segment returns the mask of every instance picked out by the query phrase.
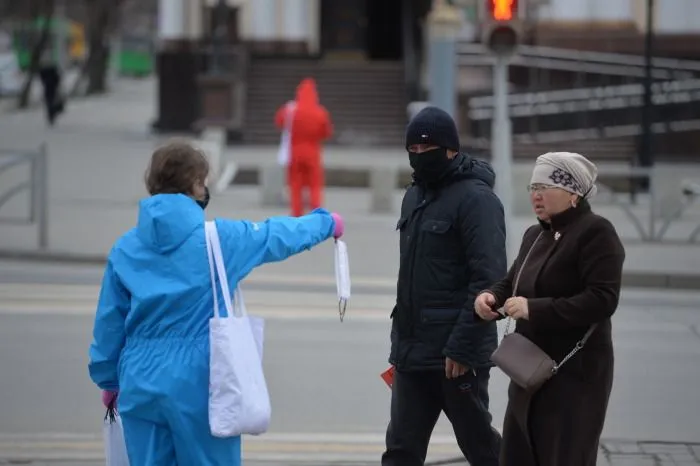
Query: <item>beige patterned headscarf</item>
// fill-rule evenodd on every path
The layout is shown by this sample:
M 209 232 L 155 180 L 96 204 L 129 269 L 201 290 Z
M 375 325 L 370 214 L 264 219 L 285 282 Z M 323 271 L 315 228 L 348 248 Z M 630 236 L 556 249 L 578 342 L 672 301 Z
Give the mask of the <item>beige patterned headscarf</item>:
M 539 156 L 536 160 L 531 179 L 531 184 L 543 184 L 557 187 L 587 199 L 593 197 L 598 190 L 595 184 L 597 177 L 597 167 L 590 160 L 578 153 L 564 152 L 550 152 Z

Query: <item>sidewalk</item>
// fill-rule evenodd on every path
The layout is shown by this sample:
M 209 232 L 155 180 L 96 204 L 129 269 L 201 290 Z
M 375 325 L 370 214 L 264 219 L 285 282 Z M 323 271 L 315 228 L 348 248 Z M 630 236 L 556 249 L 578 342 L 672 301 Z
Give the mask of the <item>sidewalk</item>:
M 34 79 L 31 86 L 28 108 L 20 111 L 33 111 L 39 109 L 43 104 L 43 88 L 38 74 Z M 5 114 L 10 114 L 17 111 L 18 95 L 5 95 L 0 97 L 0 118 Z M 75 69 L 71 69 L 63 74 L 62 87 L 64 93 L 69 93 L 73 88 L 79 76 L 79 70 Z M 72 103 L 74 99 L 68 98 L 68 106 Z M 24 83 L 25 76 L 23 73 L 22 78 L 22 83 Z
M 165 137 L 150 134 L 150 123 L 155 113 L 155 82 L 151 80 L 119 80 L 110 94 L 74 101 L 55 127 L 47 129 L 40 109 L 0 115 L 0 149 L 33 149 L 46 140 L 49 148 L 49 249 L 38 252 L 36 226 L 4 223 L 2 219 L 24 217 L 30 212 L 27 193 L 18 195 L 0 209 L 0 256 L 30 259 L 102 262 L 116 238 L 135 224 L 138 200 L 146 195 L 143 183 L 143 174 L 152 151 Z M 625 286 L 700 289 L 700 245 L 684 242 L 700 221 L 700 206 L 690 208 L 681 220 L 673 224 L 667 233 L 670 243 L 642 243 L 633 225 L 619 207 L 595 203 L 595 210 L 610 219 L 618 230 L 626 247 Z M 326 193 L 326 206 L 346 216 L 348 246 L 354 251 L 364 251 L 353 255 L 353 275 L 394 280 L 397 266 L 395 226 L 402 192 L 396 189 L 393 213 L 373 214 L 369 212 L 370 194 L 368 189 L 329 188 Z M 224 193 L 213 198 L 207 213 L 209 217 L 218 216 L 258 219 L 288 213 L 286 207 L 260 208 L 260 190 L 255 186 L 233 186 Z M 383 151 L 380 156 L 365 148 L 330 147 L 325 152 L 328 163 L 375 164 L 405 163 L 402 151 Z M 235 160 L 245 166 L 259 165 L 275 158 L 276 148 L 234 146 L 227 149 L 224 160 Z M 0 186 L 8 186 L 26 180 L 29 174 L 26 166 L 0 174 Z M 326 265 L 311 254 L 295 262 L 302 265 L 304 273 L 328 273 Z M 513 219 L 513 235 L 519 238 L 526 227 L 534 222 L 532 217 L 520 216 Z M 643 217 L 645 207 L 642 199 L 634 211 Z
M 602 440 L 597 466 L 700 466 L 700 443 L 696 444 L 642 442 L 632 442 L 610 441 Z M 365 461 L 361 462 L 353 461 L 302 461 L 288 460 L 268 461 L 248 460 L 244 458 L 243 465 L 248 466 L 373 466 L 379 464 L 379 456 L 376 461 Z M 70 458 L 54 461 L 13 460 L 0 457 L 0 465 L 56 466 L 103 466 L 105 461 L 79 460 L 71 460 Z M 467 466 L 467 462 L 440 461 L 426 462 L 426 466 L 435 465 L 444 465 Z

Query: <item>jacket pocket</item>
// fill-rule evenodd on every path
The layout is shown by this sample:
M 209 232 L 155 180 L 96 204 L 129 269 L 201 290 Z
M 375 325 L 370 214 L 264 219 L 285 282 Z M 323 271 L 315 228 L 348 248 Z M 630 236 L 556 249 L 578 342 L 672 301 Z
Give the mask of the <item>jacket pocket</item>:
M 421 230 L 435 234 L 444 234 L 449 230 L 451 226 L 451 222 L 444 220 L 427 220 L 421 225 Z
M 405 230 L 408 222 L 408 217 L 402 217 L 397 221 L 396 229 L 399 233 L 399 245 L 400 255 L 403 256 L 406 252 L 410 243 L 410 239 L 409 232 Z
M 455 254 L 459 254 L 457 242 L 455 240 L 455 235 L 451 234 L 452 228 L 451 222 L 446 220 L 437 220 L 431 219 L 423 222 L 420 227 L 421 235 L 422 247 L 425 256 L 430 258 L 450 261 L 454 261 Z
M 461 308 L 424 308 L 426 309 L 421 309 L 420 314 L 421 323 L 425 325 L 442 324 L 455 324 L 462 310 Z
M 440 361 L 444 358 L 443 351 L 459 317 L 461 309 L 455 308 L 425 308 L 420 311 L 420 321 L 415 330 L 420 349 L 418 352 L 423 360 L 436 362 Z

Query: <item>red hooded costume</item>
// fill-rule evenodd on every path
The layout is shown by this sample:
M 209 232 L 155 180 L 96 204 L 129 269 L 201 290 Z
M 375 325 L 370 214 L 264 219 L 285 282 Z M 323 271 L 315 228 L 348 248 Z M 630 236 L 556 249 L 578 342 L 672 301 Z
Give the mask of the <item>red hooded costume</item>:
M 321 153 L 323 141 L 331 137 L 333 129 L 329 114 L 325 108 L 319 104 L 315 80 L 311 78 L 306 78 L 297 86 L 295 105 L 293 111 L 285 104 L 276 112 L 275 123 L 282 131 L 285 127 L 286 118 L 290 110 L 294 112 L 291 127 L 290 157 L 287 177 L 290 194 L 291 214 L 299 217 L 304 211 L 302 191 L 307 187 L 310 191 L 310 209 L 321 207 L 323 201 L 324 173 Z

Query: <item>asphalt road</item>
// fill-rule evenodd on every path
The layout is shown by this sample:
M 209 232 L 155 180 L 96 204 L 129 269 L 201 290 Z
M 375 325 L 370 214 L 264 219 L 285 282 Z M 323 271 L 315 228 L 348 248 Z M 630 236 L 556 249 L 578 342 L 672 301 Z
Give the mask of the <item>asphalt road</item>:
M 338 321 L 333 282 L 298 273 L 290 277 L 255 272 L 246 288 L 246 300 L 250 310 L 267 318 L 265 366 L 273 404 L 273 418 L 269 435 L 246 439 L 245 456 L 250 459 L 378 460 L 388 416 L 389 392 L 378 375 L 387 365 L 389 321 L 387 317 L 393 298 L 390 279 L 357 286 L 344 323 Z M 103 413 L 97 389 L 90 383 L 86 368 L 95 298 L 101 271 L 96 267 L 0 262 L 0 457 L 95 459 L 101 455 L 101 421 Z M 700 294 L 626 290 L 613 326 L 617 356 L 615 385 L 604 435 L 606 439 L 700 442 L 700 372 L 697 361 L 700 356 L 700 312 L 697 305 Z M 448 424 L 442 419 L 436 428 L 430 456 L 434 459 L 449 457 L 457 453 Z M 495 425 L 499 428 L 505 407 L 506 379 L 494 369 L 491 390 Z

